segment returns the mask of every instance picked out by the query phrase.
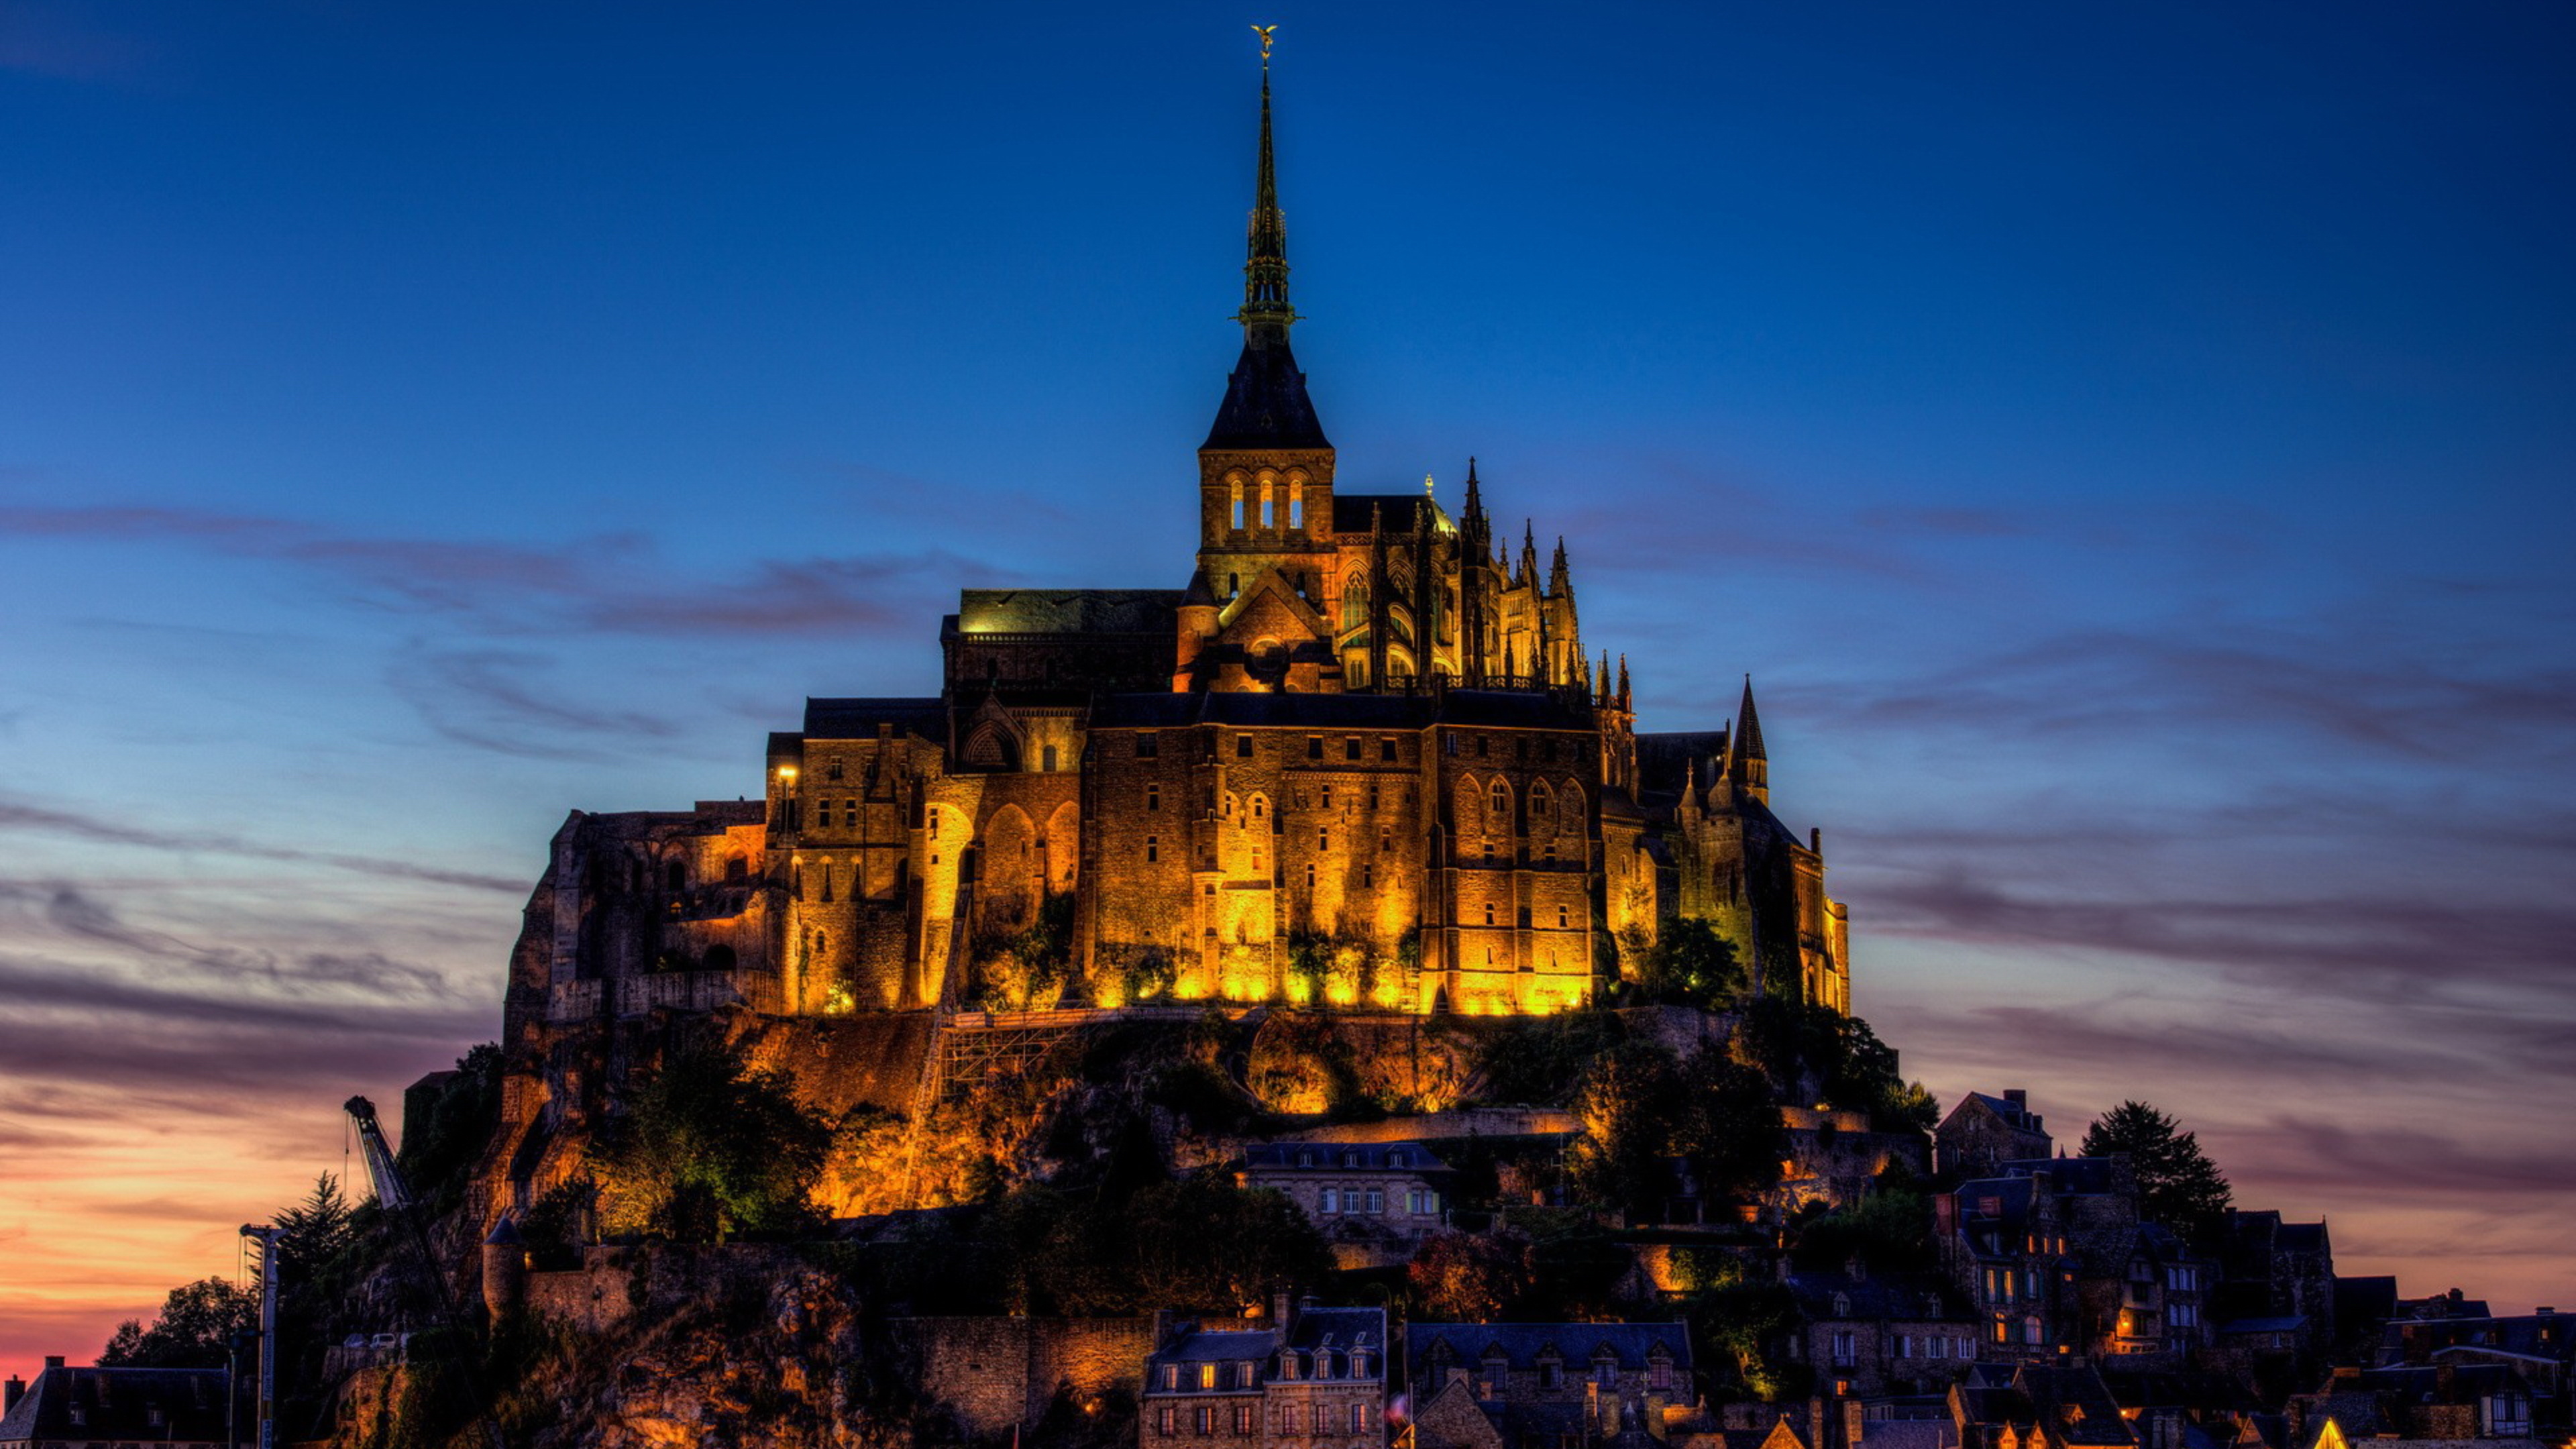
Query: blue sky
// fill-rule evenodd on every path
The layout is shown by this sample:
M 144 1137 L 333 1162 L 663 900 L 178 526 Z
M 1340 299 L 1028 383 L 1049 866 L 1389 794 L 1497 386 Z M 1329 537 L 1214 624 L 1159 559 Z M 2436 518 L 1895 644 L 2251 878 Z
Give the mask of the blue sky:
M 516 909 L 565 810 L 662 807 L 754 789 L 763 731 L 794 725 L 803 695 L 933 688 L 936 622 L 960 585 L 1179 585 L 1188 571 L 1196 446 L 1233 356 L 1259 22 L 1279 21 L 1280 166 L 1306 367 L 1348 489 L 1456 488 L 1473 452 L 1497 508 L 1569 543 L 1589 642 L 1632 657 L 1647 729 L 1713 724 L 1754 673 L 1789 823 L 1819 824 L 1854 923 L 1858 1005 L 1940 1094 L 2023 1085 L 2066 1136 L 2123 1096 L 2180 1111 L 2255 1204 L 2330 1218 L 2343 1267 L 2520 1302 L 2576 1297 L 2562 1231 L 2576 998 L 2569 483 L 2576 451 L 2574 20 L 2550 6 L 1436 7 L 762 8 L 13 5 L 0 20 L 0 956 L 17 1008 L 0 1033 L 0 1239 L 23 1266 L 0 1310 L 0 1360 L 79 1354 L 172 1281 L 231 1267 L 229 1227 L 342 1164 L 337 1110 L 491 1036 Z

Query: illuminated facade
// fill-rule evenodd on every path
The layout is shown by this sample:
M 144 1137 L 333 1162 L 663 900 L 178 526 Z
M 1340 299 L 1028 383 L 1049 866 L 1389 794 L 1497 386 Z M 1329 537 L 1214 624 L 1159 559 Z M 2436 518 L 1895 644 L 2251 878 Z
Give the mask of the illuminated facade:
M 1564 543 L 1542 569 L 1533 528 L 1501 552 L 1472 460 L 1455 516 L 1430 491 L 1348 492 L 1295 358 L 1266 71 L 1239 356 L 1196 466 L 1197 549 L 1179 589 L 966 591 L 942 630 L 944 680 L 937 696 L 810 699 L 801 731 L 771 736 L 763 800 L 657 815 L 574 815 L 532 911 L 515 982 L 552 1020 L 742 1000 L 765 1012 L 836 1013 L 973 1005 L 1036 1009 L 1192 1002 L 1317 1002 L 1400 1012 L 1535 1013 L 1588 1003 L 1675 916 L 1709 920 L 1769 990 L 1848 1010 L 1844 912 L 1825 896 L 1820 840 L 1799 840 L 1769 812 L 1766 752 L 1749 685 L 1731 729 L 1637 735 L 1626 662 L 1586 658 Z

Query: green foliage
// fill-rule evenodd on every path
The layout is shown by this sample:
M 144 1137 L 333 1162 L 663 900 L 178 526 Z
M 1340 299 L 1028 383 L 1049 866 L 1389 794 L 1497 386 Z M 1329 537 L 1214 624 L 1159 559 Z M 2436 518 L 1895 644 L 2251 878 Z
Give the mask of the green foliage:
M 2143 1102 L 2126 1101 L 2090 1125 L 2080 1147 L 2085 1157 L 2127 1155 L 2134 1172 L 2142 1215 L 2192 1236 L 2206 1236 L 2221 1224 L 2232 1203 L 2231 1186 L 2198 1145 L 2195 1133 L 2180 1131 L 2178 1121 Z
M 634 1097 L 625 1116 L 592 1150 L 604 1229 L 611 1233 L 660 1232 L 680 1241 L 717 1242 L 743 1232 L 770 1233 L 801 1226 L 812 1218 L 808 1198 L 819 1181 L 831 1140 L 831 1126 L 797 1102 L 784 1075 L 751 1069 L 738 1048 L 720 1043 L 676 1049 Z
M 1286 941 L 1289 979 L 1304 988 L 1303 1001 L 1319 1002 L 1324 999 L 1338 942 L 1327 933 L 1303 929 L 1291 931 Z
M 1670 1152 L 1687 1160 L 1707 1203 L 1740 1202 L 1777 1184 L 1784 1146 L 1778 1107 L 1764 1075 L 1715 1049 L 1702 1049 L 1683 1066 L 1679 1083 L 1680 1098 L 1670 1122 Z
M 1682 1087 L 1671 1055 L 1650 1043 L 1624 1043 L 1594 1060 L 1573 1104 L 1583 1133 L 1567 1156 L 1572 1185 L 1586 1198 L 1625 1214 L 1632 1221 L 1660 1221 L 1663 1203 L 1677 1187 L 1668 1162 L 1670 1126 L 1681 1108 Z
M 564 1271 L 580 1266 L 582 1248 L 592 1241 L 598 1189 L 587 1181 L 569 1180 L 550 1188 L 522 1215 L 517 1228 L 532 1266 L 539 1271 Z
M 1531 1240 L 1516 1233 L 1481 1234 L 1441 1231 L 1426 1238 L 1407 1267 L 1407 1281 L 1416 1314 L 1427 1319 L 1484 1322 L 1502 1320 L 1513 1307 L 1528 1298 L 1533 1286 Z
M 1106 1191 L 1088 1194 L 1035 1185 L 1020 1188 L 998 1203 L 986 1225 L 984 1251 L 1010 1275 L 1009 1296 L 1013 1311 L 1083 1315 L 1133 1314 L 1168 1306 L 1231 1315 L 1280 1284 L 1320 1281 L 1330 1270 L 1330 1257 L 1320 1237 L 1296 1206 L 1274 1191 L 1240 1189 L 1223 1173 L 1156 1182 L 1121 1198 Z
M 1637 982 L 1640 994 L 1648 1001 L 1693 1006 L 1708 1010 L 1724 1010 L 1735 1004 L 1747 986 L 1746 972 L 1733 943 L 1721 936 L 1708 921 L 1695 918 L 1682 918 L 1666 923 L 1657 942 L 1637 953 Z
M 1908 1084 L 1899 1076 L 1897 1052 L 1880 1041 L 1864 1020 L 1819 1007 L 1766 998 L 1747 1003 L 1735 1035 L 1739 1054 L 1763 1071 L 1782 1098 L 1800 1102 L 1812 1090 L 1816 1100 L 1838 1109 L 1868 1112 L 1877 1131 L 1928 1131 L 1937 1123 L 1937 1104 L 1919 1084 Z
M 1044 897 L 1034 919 L 1020 931 L 979 936 L 974 946 L 980 1004 L 987 1009 L 1020 1010 L 1051 1004 L 1072 975 L 1072 935 L 1076 901 L 1073 893 L 1050 893 Z
M 259 1291 L 211 1277 L 171 1289 L 150 1327 L 131 1319 L 121 1323 L 96 1360 L 103 1367 L 193 1368 L 224 1367 L 234 1333 L 254 1331 L 259 1323 Z
M 1710 1203 L 1740 1201 L 1776 1183 L 1782 1134 L 1770 1086 L 1761 1073 L 1714 1050 L 1701 1050 L 1684 1063 L 1651 1043 L 1630 1042 L 1596 1058 L 1574 1103 L 1584 1134 L 1567 1158 L 1575 1187 L 1590 1200 L 1622 1211 L 1633 1221 L 1659 1221 L 1664 1201 L 1675 1190 L 1671 1160 L 1686 1159 Z
M 1810 1373 L 1802 1364 L 1772 1360 L 1769 1349 L 1802 1324 L 1795 1298 L 1785 1286 L 1772 1281 L 1737 1279 L 1702 1293 L 1694 1303 L 1690 1314 L 1695 1337 L 1710 1349 L 1702 1367 L 1723 1397 L 1753 1397 L 1769 1404 L 1806 1397 Z
M 1930 1269 L 1935 1266 L 1935 1249 L 1930 1230 L 1931 1205 L 1918 1187 L 1901 1175 L 1892 1174 L 1857 1203 L 1804 1224 L 1793 1247 L 1793 1260 L 1803 1269 L 1837 1270 L 1857 1258 L 1873 1273 L 1895 1273 Z
M 1562 1105 L 1568 1102 L 1592 1063 L 1619 1042 L 1622 1033 L 1615 1014 L 1589 1010 L 1550 1016 L 1512 1019 L 1481 1037 L 1474 1057 L 1481 1101 L 1514 1105 Z

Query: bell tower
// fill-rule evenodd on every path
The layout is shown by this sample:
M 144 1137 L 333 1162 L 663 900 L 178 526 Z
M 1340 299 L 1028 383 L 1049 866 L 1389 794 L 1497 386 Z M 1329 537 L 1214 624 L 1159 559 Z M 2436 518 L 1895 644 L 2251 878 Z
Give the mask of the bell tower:
M 1290 331 L 1298 316 L 1290 301 L 1285 226 L 1276 188 L 1269 65 L 1270 33 L 1264 30 L 1256 195 L 1249 221 L 1244 301 L 1237 315 L 1245 338 L 1213 426 L 1199 451 L 1202 524 L 1198 564 L 1220 606 L 1250 587 L 1264 571 L 1279 570 L 1293 591 L 1320 590 L 1332 560 L 1334 451 L 1324 433 L 1291 350 Z

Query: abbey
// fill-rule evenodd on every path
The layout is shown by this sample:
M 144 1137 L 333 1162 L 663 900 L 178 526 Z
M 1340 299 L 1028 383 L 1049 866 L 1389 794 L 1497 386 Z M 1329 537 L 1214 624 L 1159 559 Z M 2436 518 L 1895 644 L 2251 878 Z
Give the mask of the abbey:
M 1846 914 L 1824 894 L 1820 839 L 1799 840 L 1769 810 L 1766 750 L 1749 683 L 1729 729 L 1637 734 L 1626 661 L 1587 655 L 1564 542 L 1543 563 L 1533 529 L 1497 530 L 1473 461 L 1454 516 L 1430 492 L 1360 493 L 1339 487 L 1336 456 L 1293 353 L 1285 224 L 1276 193 L 1266 62 L 1239 356 L 1196 460 L 1197 556 L 1171 562 L 1172 589 L 966 591 L 941 630 L 945 677 L 936 696 L 810 699 L 799 731 L 770 737 L 761 799 L 665 813 L 572 816 L 559 834 L 513 969 L 513 1012 L 555 1022 L 736 1003 L 778 1014 L 1317 1001 L 1395 1012 L 1535 1013 L 1591 1003 L 1678 917 L 1709 921 L 1764 990 L 1848 1010 Z

